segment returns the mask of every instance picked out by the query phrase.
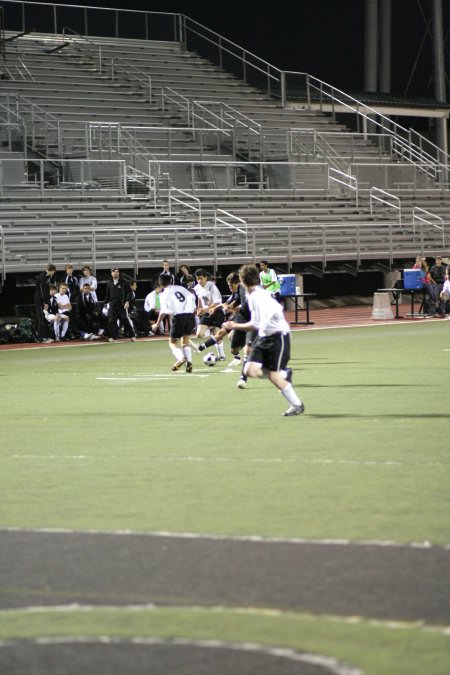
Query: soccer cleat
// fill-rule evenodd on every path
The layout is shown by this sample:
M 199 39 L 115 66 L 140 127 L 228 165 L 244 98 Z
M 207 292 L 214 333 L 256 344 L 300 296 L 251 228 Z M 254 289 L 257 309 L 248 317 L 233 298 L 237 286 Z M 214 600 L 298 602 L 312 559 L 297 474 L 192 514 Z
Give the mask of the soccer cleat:
M 174 371 L 174 372 L 179 370 L 184 363 L 186 363 L 186 359 L 182 358 L 184 359 L 178 361 L 173 365 L 171 370 Z
M 89 339 L 89 341 L 94 341 L 99 340 L 101 336 L 97 335 L 95 335 L 93 334 Z
M 109 344 L 110 343 L 117 343 L 118 341 L 117 339 L 110 337 L 108 339 Z
M 230 367 L 238 365 L 241 365 L 242 363 L 240 358 L 235 357 L 232 361 L 228 364 Z
M 91 333 L 85 333 L 84 336 L 84 340 L 88 340 L 92 339 L 93 334 Z
M 283 414 L 283 416 L 294 416 L 302 414 L 305 410 L 304 404 L 302 403 L 299 405 L 293 405 L 288 408 Z
M 206 345 L 202 344 L 198 345 L 197 351 L 200 352 L 204 351 L 206 349 Z
M 237 383 L 237 388 L 240 389 L 246 389 L 247 385 L 247 381 L 241 378 L 240 378 Z
M 217 361 L 225 361 L 226 359 L 226 357 L 224 356 L 218 356 L 217 359 Z
M 47 344 L 53 343 L 54 340 L 50 338 L 43 338 L 42 343 Z
M 188 373 L 192 373 L 193 368 L 192 363 L 188 361 L 186 364 L 186 372 Z

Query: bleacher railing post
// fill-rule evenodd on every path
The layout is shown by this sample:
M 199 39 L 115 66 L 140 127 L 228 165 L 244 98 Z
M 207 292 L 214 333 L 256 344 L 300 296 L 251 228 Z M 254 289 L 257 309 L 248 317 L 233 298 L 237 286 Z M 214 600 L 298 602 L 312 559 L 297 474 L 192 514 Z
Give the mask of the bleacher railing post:
M 284 70 L 280 73 L 281 103 L 283 108 L 286 107 L 287 98 L 286 93 L 286 74 Z

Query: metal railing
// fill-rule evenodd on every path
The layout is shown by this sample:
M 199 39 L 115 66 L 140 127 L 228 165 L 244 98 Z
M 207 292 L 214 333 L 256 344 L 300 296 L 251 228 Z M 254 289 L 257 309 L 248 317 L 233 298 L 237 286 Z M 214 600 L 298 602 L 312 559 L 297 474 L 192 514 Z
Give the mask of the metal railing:
M 420 247 L 422 254 L 436 255 L 442 252 L 442 237 L 433 235 L 426 223 L 418 221 L 420 232 L 413 232 L 412 222 L 400 224 L 394 222 L 311 225 L 249 226 L 240 232 L 229 226 L 217 227 L 215 223 L 204 224 L 201 231 L 189 224 L 172 224 L 164 226 L 110 225 L 98 228 L 95 223 L 69 227 L 61 223 L 56 227 L 40 226 L 38 220 L 35 226 L 26 228 L 16 224 L 12 227 L 0 226 L 0 258 L 2 279 L 10 272 L 42 269 L 50 260 L 59 267 L 69 259 L 78 267 L 90 259 L 96 268 L 108 269 L 113 263 L 125 268 L 134 268 L 135 272 L 144 267 L 154 267 L 163 258 L 169 255 L 176 260 L 182 260 L 188 264 L 203 265 L 240 264 L 261 259 L 270 255 L 273 262 L 314 262 L 326 270 L 328 264 L 337 261 L 353 263 L 357 270 L 362 261 L 382 258 L 392 265 L 395 259 L 416 256 Z M 444 243 L 450 245 L 447 235 Z
M 84 197 L 98 191 L 112 192 L 120 196 L 127 196 L 125 164 L 124 160 L 99 160 L 79 159 L 29 158 L 0 159 L 0 198 L 17 194 L 22 190 L 32 195 L 34 193 L 39 197 L 55 197 L 55 190 L 65 191 Z M 13 175 L 23 175 L 23 180 L 15 180 Z M 151 178 L 149 176 L 149 185 L 154 185 Z
M 413 209 L 413 226 L 414 234 L 416 231 L 416 224 L 419 223 L 429 225 L 433 228 L 439 229 L 442 233 L 442 242 L 443 248 L 445 245 L 445 229 L 444 222 L 443 218 L 424 209 L 416 205 Z M 423 250 L 423 228 L 421 228 L 421 247 Z
M 399 223 L 403 222 L 402 221 L 402 216 L 401 201 L 399 197 L 388 192 L 375 187 L 370 188 L 369 202 L 370 208 L 370 213 L 373 214 L 374 210 L 374 202 L 380 203 L 391 208 L 395 209 Z
M 202 230 L 202 210 L 201 201 L 193 195 L 187 192 L 172 186 L 168 189 L 168 200 L 169 216 L 172 217 L 173 211 L 173 204 L 176 204 L 187 210 L 193 211 L 196 215 L 196 219 L 198 220 L 199 229 Z
M 278 162 L 274 161 L 261 162 L 257 161 L 244 162 L 234 161 L 194 160 L 174 160 L 158 159 L 149 161 L 148 173 L 154 177 L 158 186 L 160 176 L 169 175 L 173 184 L 182 189 L 191 192 L 194 196 L 198 191 L 211 189 L 226 193 L 238 190 L 250 190 L 263 193 L 267 190 L 282 190 L 292 194 L 307 192 L 330 192 L 335 181 L 330 180 L 329 164 L 323 163 Z M 203 174 L 199 175 L 200 170 L 209 170 L 210 179 L 205 181 Z
M 198 154 L 199 159 L 213 155 L 225 155 L 224 143 L 229 139 L 229 134 L 219 129 L 210 127 L 204 128 L 180 127 L 145 126 L 130 126 L 119 123 L 101 122 L 79 122 L 79 139 L 83 138 L 88 130 L 88 152 L 98 152 L 101 158 L 105 155 L 112 159 L 113 154 L 118 153 L 132 157 L 134 162 L 136 156 L 156 158 L 159 154 L 169 159 L 178 158 L 183 155 Z M 66 142 L 74 128 L 74 124 L 68 125 L 63 124 L 60 128 L 62 135 L 62 146 Z
M 350 164 L 349 172 L 356 177 L 359 191 L 369 190 L 372 186 L 392 192 L 412 191 L 413 193 L 423 191 L 441 191 L 444 189 L 439 180 L 439 173 L 437 167 L 428 163 L 423 164 L 379 163 L 356 162 Z M 432 180 L 434 176 L 437 180 Z

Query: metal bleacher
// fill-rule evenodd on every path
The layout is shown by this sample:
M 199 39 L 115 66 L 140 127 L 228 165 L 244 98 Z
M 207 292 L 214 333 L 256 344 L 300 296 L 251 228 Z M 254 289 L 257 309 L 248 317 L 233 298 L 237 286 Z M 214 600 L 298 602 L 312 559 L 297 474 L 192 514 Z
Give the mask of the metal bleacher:
M 420 253 L 432 255 L 449 247 L 450 202 L 447 182 L 437 179 L 430 162 L 408 156 L 402 162 L 393 150 L 392 134 L 353 133 L 330 114 L 286 106 L 279 98 L 241 79 L 193 51 L 187 50 L 183 41 L 83 36 L 66 27 L 55 33 L 6 31 L 4 74 L 0 91 L 0 231 L 2 275 L 39 270 L 50 260 L 59 267 L 70 260 L 76 267 L 90 260 L 96 268 L 107 268 L 112 262 L 136 270 L 157 265 L 162 258 L 216 267 L 265 257 L 287 264 L 319 264 L 324 272 L 332 262 L 352 263 L 357 268 L 365 261 L 394 262 Z M 396 196 L 398 207 L 387 195 Z

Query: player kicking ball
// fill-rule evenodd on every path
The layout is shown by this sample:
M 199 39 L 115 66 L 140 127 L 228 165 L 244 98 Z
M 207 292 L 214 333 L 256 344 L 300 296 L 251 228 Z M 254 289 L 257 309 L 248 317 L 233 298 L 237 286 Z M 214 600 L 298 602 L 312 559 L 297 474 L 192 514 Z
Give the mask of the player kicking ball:
M 222 326 L 228 330 L 237 329 L 247 331 L 258 330 L 258 336 L 254 344 L 249 360 L 245 366 L 244 371 L 248 377 L 256 378 L 267 377 L 288 401 L 290 406 L 282 415 L 287 417 L 301 415 L 305 409 L 304 405 L 297 395 L 292 385 L 291 380 L 292 371 L 287 366 L 290 356 L 290 327 L 284 317 L 282 306 L 268 293 L 259 284 L 259 269 L 253 265 L 243 265 L 239 271 L 239 275 L 248 292 L 248 301 L 251 317 L 250 321 L 238 324 L 232 320 L 227 322 Z

